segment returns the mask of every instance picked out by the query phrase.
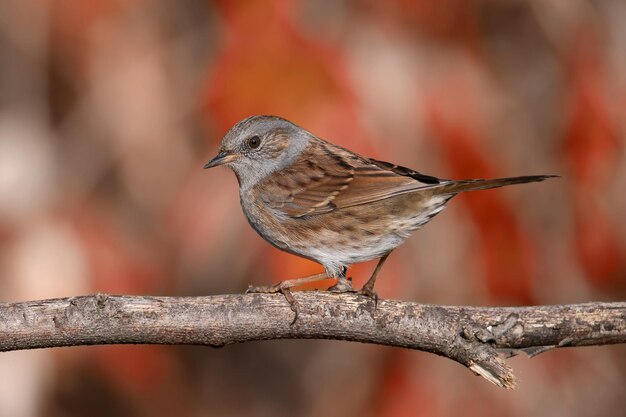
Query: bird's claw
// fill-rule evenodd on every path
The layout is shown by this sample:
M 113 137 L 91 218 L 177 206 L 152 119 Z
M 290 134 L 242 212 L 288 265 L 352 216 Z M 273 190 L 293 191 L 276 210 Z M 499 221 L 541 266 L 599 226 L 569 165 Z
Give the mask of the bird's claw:
M 351 278 L 346 278 L 348 279 L 337 280 L 337 282 L 332 286 L 328 288 L 328 291 L 338 293 L 347 293 L 351 292 L 352 293 L 356 292 L 354 288 L 352 287 L 351 282 Z
M 271 294 L 281 292 L 281 286 L 282 282 L 276 283 L 278 284 L 267 286 L 257 286 L 249 285 L 245 292 L 246 294 L 253 293 L 260 293 Z
M 365 286 L 360 290 L 359 289 L 358 294 L 373 299 L 375 306 L 377 306 L 379 298 L 377 293 L 371 288 Z
M 255 293 L 273 294 L 277 293 L 281 293 L 285 298 L 289 304 L 292 311 L 295 313 L 294 318 L 291 323 L 292 326 L 296 321 L 298 317 L 298 305 L 297 301 L 290 290 L 290 286 L 286 281 L 282 281 L 278 283 L 270 286 L 254 286 L 250 285 L 245 292 L 246 294 Z

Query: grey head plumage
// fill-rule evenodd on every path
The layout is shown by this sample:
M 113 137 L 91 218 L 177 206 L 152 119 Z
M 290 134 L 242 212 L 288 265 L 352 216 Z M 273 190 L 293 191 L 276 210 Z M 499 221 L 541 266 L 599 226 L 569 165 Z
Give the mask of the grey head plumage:
M 308 144 L 312 134 L 287 120 L 276 116 L 256 115 L 242 120 L 235 124 L 224 136 L 221 142 L 218 155 L 206 164 L 203 168 L 209 168 L 219 165 L 225 165 L 234 171 L 239 182 L 241 190 L 247 190 L 268 175 L 293 163 Z

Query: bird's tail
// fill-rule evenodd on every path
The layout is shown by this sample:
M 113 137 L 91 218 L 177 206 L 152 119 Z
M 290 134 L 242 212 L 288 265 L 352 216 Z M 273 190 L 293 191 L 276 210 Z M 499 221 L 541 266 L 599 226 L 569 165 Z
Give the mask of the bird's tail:
M 442 186 L 436 187 L 437 191 L 436 194 L 442 195 L 457 194 L 461 192 L 482 190 L 518 184 L 543 181 L 550 178 L 559 177 L 555 175 L 537 175 L 533 176 L 524 176 L 503 178 L 491 179 L 477 179 L 452 181 L 440 185 Z

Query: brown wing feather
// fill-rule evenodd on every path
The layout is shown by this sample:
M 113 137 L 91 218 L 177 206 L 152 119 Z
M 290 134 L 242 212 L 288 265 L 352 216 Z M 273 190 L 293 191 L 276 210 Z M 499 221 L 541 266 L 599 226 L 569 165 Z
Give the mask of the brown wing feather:
M 426 176 L 410 169 L 375 160 L 364 158 L 338 146 L 320 140 L 303 152 L 299 159 L 287 168 L 264 180 L 262 189 L 265 191 L 261 198 L 266 204 L 285 215 L 296 218 L 327 213 L 336 209 L 354 206 L 380 200 L 440 183 L 435 177 Z

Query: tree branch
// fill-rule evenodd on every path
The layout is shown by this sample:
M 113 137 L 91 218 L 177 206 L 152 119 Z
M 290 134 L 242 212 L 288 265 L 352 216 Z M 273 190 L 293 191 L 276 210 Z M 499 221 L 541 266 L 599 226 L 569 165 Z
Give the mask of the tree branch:
M 98 295 L 15 303 L 0 303 L 0 351 L 65 346 L 105 344 L 190 344 L 220 347 L 229 344 L 257 340 L 282 339 L 335 339 L 404 347 L 433 353 L 455 360 L 497 385 L 508 388 L 515 386 L 512 371 L 502 358 L 525 352 L 532 356 L 555 347 L 613 344 L 626 342 L 626 302 L 526 307 L 464 307 L 429 305 L 381 299 L 377 305 L 369 298 L 353 294 L 336 294 L 325 292 L 296 292 L 299 316 L 293 324 L 294 312 L 281 294 L 248 294 L 199 297 L 151 297 Z

